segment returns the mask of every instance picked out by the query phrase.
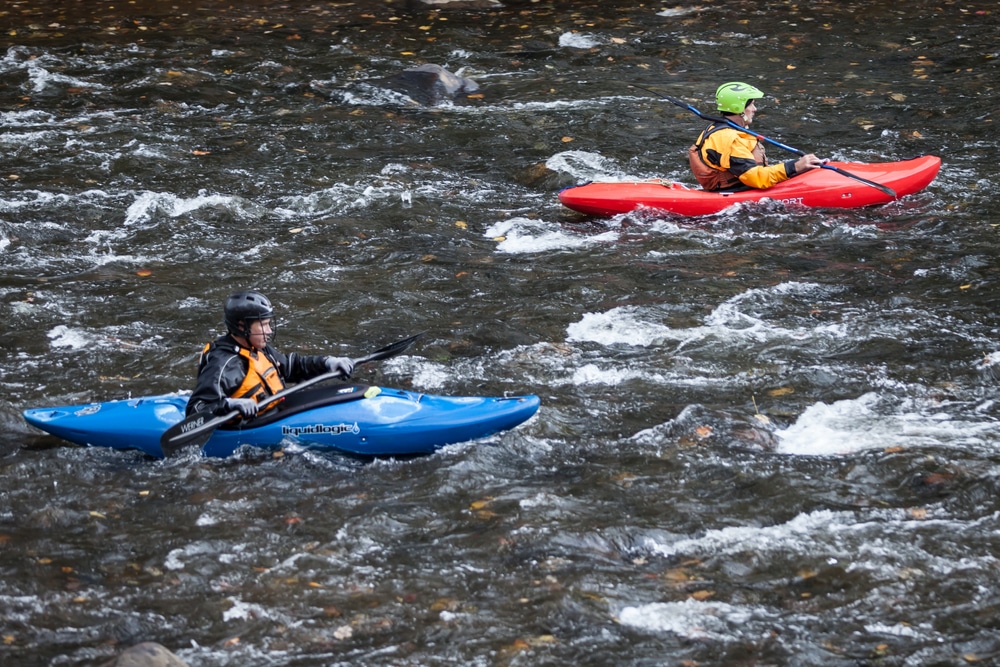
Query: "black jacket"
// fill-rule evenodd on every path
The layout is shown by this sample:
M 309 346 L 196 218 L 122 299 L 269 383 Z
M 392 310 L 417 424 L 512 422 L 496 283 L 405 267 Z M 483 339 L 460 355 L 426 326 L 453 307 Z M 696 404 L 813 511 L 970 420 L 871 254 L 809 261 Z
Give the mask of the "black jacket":
M 216 414 L 226 413 L 225 402 L 241 385 L 248 372 L 248 362 L 239 355 L 239 343 L 229 334 L 215 340 L 211 348 L 200 360 L 196 387 L 187 404 L 186 415 L 206 411 Z M 293 353 L 286 356 L 268 344 L 263 352 L 276 367 L 284 383 L 296 383 L 328 372 L 325 355 L 304 356 Z

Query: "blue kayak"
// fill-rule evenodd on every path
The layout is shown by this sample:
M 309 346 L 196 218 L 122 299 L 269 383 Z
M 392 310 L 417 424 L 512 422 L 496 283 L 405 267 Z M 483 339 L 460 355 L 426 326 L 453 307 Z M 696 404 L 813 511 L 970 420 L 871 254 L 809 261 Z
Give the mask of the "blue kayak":
M 350 384 L 295 392 L 281 401 L 278 406 L 245 423 L 217 428 L 201 448 L 204 456 L 227 457 L 244 445 L 273 449 L 292 444 L 315 449 L 337 451 L 363 456 L 403 456 L 429 454 L 446 445 L 483 438 L 516 427 L 536 413 L 541 400 L 535 395 L 508 397 L 449 397 L 364 385 Z M 29 424 L 76 444 L 121 449 L 137 449 L 157 458 L 163 457 L 159 439 L 167 429 L 184 419 L 188 395 L 171 394 L 72 406 L 27 409 L 22 414 Z

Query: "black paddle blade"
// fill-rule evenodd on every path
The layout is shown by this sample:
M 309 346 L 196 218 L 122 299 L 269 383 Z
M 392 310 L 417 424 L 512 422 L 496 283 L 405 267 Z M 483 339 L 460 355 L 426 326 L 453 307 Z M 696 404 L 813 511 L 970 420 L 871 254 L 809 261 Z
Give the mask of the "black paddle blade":
M 193 414 L 166 430 L 161 436 L 160 445 L 164 457 L 171 457 L 182 447 L 195 444 L 202 445 L 211 437 L 217 427 L 239 415 L 238 411 L 233 411 L 225 415 L 217 416 L 206 412 Z
M 823 167 L 834 171 L 842 175 L 879 190 L 883 192 L 892 198 L 897 199 L 898 197 L 895 191 L 887 186 L 878 183 L 861 177 L 835 166 L 823 164 Z
M 424 331 L 386 346 L 354 361 L 355 366 L 372 361 L 388 358 L 399 354 L 409 348 L 428 332 Z

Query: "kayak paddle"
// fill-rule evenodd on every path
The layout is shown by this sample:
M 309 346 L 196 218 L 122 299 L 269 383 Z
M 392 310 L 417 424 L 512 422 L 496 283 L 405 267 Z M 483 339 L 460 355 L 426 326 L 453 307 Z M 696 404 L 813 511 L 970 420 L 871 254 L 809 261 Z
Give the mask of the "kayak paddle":
M 659 96 L 677 106 L 687 109 L 704 120 L 718 124 L 724 124 L 743 133 L 752 135 L 757 139 L 771 144 L 777 147 L 801 156 L 807 155 L 804 151 L 790 146 L 757 133 L 726 118 L 704 114 L 689 104 L 679 99 L 655 90 L 634 84 L 626 84 L 630 87 L 641 89 Z M 878 183 L 861 177 L 835 166 L 824 163 L 821 168 L 828 169 L 872 187 L 878 189 L 894 199 L 898 197 L 893 189 Z
M 241 414 L 236 409 L 223 415 L 215 416 L 207 412 L 194 413 L 165 431 L 160 440 L 160 445 L 165 457 L 172 456 L 178 449 L 199 439 L 205 442 L 216 428 Z M 399 354 L 409 348 L 427 332 L 421 332 L 375 351 L 363 357 L 352 360 L 355 367 L 370 362 L 388 358 Z M 313 385 L 343 376 L 338 370 L 314 377 L 282 390 L 259 403 L 260 410 L 282 399 L 292 393 Z

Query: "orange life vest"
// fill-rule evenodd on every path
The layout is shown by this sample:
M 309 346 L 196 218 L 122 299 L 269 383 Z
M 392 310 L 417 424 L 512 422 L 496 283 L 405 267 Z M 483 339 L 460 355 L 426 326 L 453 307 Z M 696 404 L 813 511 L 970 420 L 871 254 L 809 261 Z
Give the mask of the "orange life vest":
M 276 366 L 262 351 L 248 349 L 237 345 L 238 354 L 247 361 L 247 373 L 240 385 L 229 397 L 234 398 L 251 398 L 258 403 L 284 389 L 285 385 Z M 203 355 L 208 353 L 213 344 L 209 343 L 204 348 Z
M 711 135 L 720 130 L 731 129 L 728 125 L 718 125 L 710 127 L 700 135 L 697 142 L 689 147 L 689 163 L 695 177 L 706 191 L 716 191 L 742 185 L 742 181 L 738 177 L 721 165 L 710 164 L 706 158 L 704 152 L 705 145 Z M 768 166 L 766 152 L 762 143 L 756 141 L 751 153 L 758 165 Z

